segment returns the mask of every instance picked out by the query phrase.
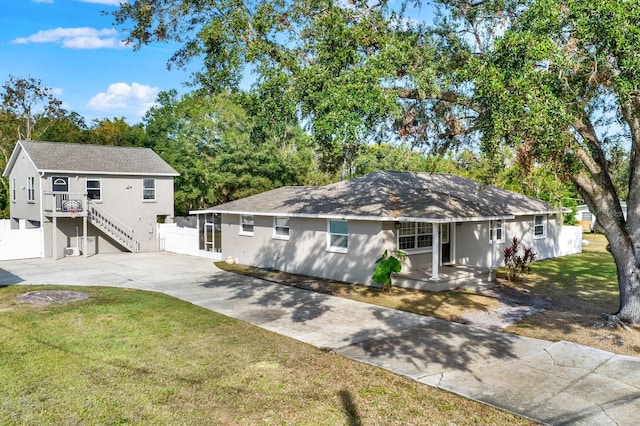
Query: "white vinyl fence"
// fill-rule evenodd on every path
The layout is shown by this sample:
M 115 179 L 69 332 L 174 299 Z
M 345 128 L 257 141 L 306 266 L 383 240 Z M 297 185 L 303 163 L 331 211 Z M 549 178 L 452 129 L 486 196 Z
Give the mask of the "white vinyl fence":
M 11 229 L 11 221 L 3 218 L 0 222 L 0 260 L 13 260 L 31 258 L 38 258 L 43 257 L 43 228 L 27 229 Z
M 559 238 L 558 249 L 556 256 L 563 256 L 580 253 L 582 252 L 583 231 L 581 226 L 568 226 L 564 225 L 561 229 Z
M 171 224 L 158 224 L 158 236 L 164 240 L 164 250 L 175 253 L 210 258 L 216 260 L 221 260 L 221 254 L 202 250 L 199 249 L 200 243 L 200 236 L 197 228 L 184 227 L 180 227 L 173 223 Z

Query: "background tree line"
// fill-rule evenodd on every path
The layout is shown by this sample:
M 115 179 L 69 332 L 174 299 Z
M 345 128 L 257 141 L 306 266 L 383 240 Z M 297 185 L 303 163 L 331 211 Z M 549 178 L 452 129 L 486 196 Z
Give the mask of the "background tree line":
M 378 170 L 392 170 L 452 173 L 495 184 L 552 202 L 557 205 L 570 203 L 575 196 L 570 187 L 551 177 L 542 167 L 526 178 L 516 163 L 505 164 L 498 175 L 489 179 L 488 161 L 480 154 L 466 150 L 441 154 L 423 153 L 403 142 L 359 144 L 354 147 L 347 162 L 336 171 L 331 171 L 336 161 L 320 154 L 319 142 L 292 118 L 287 122 L 275 122 L 270 104 L 263 103 L 255 93 L 227 92 L 212 94 L 194 92 L 179 96 L 175 90 L 159 93 L 156 106 L 150 109 L 139 124 L 128 124 L 124 118 L 105 118 L 88 123 L 78 113 L 63 110 L 62 104 L 39 79 L 12 77 L 2 87 L 2 104 L 0 110 L 0 166 L 4 169 L 17 140 L 23 139 L 103 145 L 148 147 L 154 150 L 181 174 L 176 180 L 175 197 L 176 215 L 186 215 L 191 210 L 204 208 L 285 185 L 320 185 Z M 0 204 L 3 218 L 9 215 L 7 178 L 2 178 Z

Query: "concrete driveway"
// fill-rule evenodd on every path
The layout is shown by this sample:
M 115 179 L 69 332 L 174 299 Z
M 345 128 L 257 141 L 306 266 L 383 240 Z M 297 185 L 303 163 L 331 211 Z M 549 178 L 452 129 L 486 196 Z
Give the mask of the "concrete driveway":
M 0 262 L 0 284 L 59 284 L 124 287 L 161 292 L 315 346 L 327 349 L 359 361 L 380 367 L 422 383 L 439 388 L 549 424 L 596 425 L 637 425 L 640 418 L 640 358 L 622 356 L 567 342 L 552 342 L 516 336 L 430 318 L 227 273 L 216 268 L 211 260 L 167 253 L 134 254 L 118 253 L 85 257 L 72 257 L 59 260 L 41 259 Z

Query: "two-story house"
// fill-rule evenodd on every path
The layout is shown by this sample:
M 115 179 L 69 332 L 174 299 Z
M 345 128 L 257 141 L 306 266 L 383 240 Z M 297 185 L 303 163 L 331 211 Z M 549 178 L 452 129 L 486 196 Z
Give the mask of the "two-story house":
M 103 252 L 126 251 L 137 252 L 158 249 L 157 222 L 163 218 L 173 216 L 174 202 L 174 178 L 179 174 L 150 148 L 106 146 L 52 142 L 18 141 L 4 171 L 4 176 L 8 177 L 10 188 L 10 212 L 12 228 L 43 228 L 43 252 L 46 257 L 58 257 L 81 254 L 88 255 Z

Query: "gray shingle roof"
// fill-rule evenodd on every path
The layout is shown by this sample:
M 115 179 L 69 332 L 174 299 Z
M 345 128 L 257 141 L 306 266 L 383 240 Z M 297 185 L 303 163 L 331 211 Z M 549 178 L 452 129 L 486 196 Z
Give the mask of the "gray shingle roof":
M 169 176 L 178 176 L 177 172 L 151 149 L 147 148 L 64 143 L 57 142 L 19 141 L 20 144 L 30 157 L 38 171 L 45 172 L 60 172 L 65 171 L 70 172 L 104 174 L 119 174 Z
M 472 180 L 453 175 L 406 172 L 394 172 L 382 171 L 320 187 L 283 187 L 213 207 L 207 210 L 213 212 L 298 216 L 381 218 L 385 220 L 406 219 L 443 221 L 509 217 L 515 215 L 555 212 L 547 203 L 509 191 L 490 186 L 484 186 Z

